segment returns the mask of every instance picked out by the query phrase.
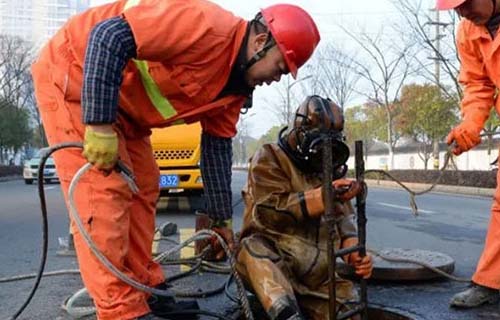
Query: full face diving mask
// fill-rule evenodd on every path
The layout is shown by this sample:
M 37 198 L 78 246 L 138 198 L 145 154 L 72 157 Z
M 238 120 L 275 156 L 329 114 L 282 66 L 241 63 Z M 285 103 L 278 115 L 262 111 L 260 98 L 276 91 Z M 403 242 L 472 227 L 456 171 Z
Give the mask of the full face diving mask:
M 344 176 L 347 170 L 346 163 L 349 157 L 349 150 L 347 146 L 344 142 L 345 139 L 342 133 L 344 121 L 342 109 L 330 100 L 317 96 L 310 96 L 300 105 L 296 111 L 293 124 L 293 128 L 286 134 L 287 127 L 283 128 L 280 133 L 278 143 L 300 170 L 308 174 L 317 173 L 321 173 L 323 169 L 323 160 L 322 151 L 324 140 L 326 134 L 330 136 L 332 141 L 332 163 L 334 175 L 334 179 Z

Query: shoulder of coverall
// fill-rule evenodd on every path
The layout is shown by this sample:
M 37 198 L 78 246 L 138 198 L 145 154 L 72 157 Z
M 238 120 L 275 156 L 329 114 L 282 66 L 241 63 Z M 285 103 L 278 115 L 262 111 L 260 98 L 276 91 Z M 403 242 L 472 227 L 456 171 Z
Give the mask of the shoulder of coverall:
M 260 174 L 264 173 L 269 174 L 272 176 L 285 176 L 290 181 L 307 181 L 307 184 L 315 185 L 321 183 L 318 179 L 311 176 L 305 176 L 292 162 L 283 150 L 275 143 L 268 143 L 270 144 L 265 144 L 257 150 L 251 160 L 249 171 L 251 176 L 254 171 L 256 171 Z
M 486 27 L 484 26 L 478 26 L 466 19 L 462 19 L 458 25 L 457 34 L 457 42 L 462 43 L 469 41 L 473 41 L 483 37 L 490 37 Z
M 211 2 L 202 0 L 141 0 L 138 4 L 124 11 L 123 15 L 132 29 L 137 47 L 137 58 L 153 61 L 163 61 L 190 54 L 194 50 L 201 52 L 210 52 L 211 48 L 223 46 L 234 51 L 236 56 L 238 50 L 234 48 L 239 39 L 236 33 L 244 33 L 248 22 L 242 18 L 236 16 L 232 13 Z

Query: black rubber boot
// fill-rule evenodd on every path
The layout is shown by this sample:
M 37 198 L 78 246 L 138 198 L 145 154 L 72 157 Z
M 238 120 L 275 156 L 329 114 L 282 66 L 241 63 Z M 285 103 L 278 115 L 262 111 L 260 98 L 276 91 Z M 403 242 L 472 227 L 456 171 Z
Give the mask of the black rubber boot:
M 152 313 L 156 316 L 166 319 L 193 320 L 198 319 L 197 311 L 199 311 L 199 306 L 196 300 L 189 300 L 177 301 L 172 297 L 168 297 L 153 295 L 147 301 Z M 162 290 L 166 290 L 169 286 L 166 284 L 160 284 L 155 288 Z
M 158 317 L 151 313 L 149 313 L 140 317 L 136 318 L 136 320 L 165 320 L 165 318 Z

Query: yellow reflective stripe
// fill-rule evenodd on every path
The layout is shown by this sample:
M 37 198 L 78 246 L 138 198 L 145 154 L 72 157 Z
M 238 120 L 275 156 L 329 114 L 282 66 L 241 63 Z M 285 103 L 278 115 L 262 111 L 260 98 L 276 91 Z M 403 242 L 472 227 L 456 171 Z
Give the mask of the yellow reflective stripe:
M 140 1 L 141 0 L 128 0 L 125 5 L 124 8 L 124 10 L 126 10 L 132 7 L 137 5 Z
M 141 78 L 143 85 L 150 100 L 160 114 L 166 119 L 175 116 L 177 113 L 175 109 L 171 104 L 162 94 L 158 86 L 152 77 L 149 73 L 147 61 L 132 59 L 141 75 Z
M 170 102 L 163 95 L 157 84 L 154 80 L 152 76 L 150 75 L 147 61 L 132 59 L 134 63 L 139 71 L 144 88 L 151 102 L 164 119 L 168 119 L 176 115 L 177 112 Z M 124 6 L 124 10 L 128 9 L 139 4 L 140 0 L 128 0 Z

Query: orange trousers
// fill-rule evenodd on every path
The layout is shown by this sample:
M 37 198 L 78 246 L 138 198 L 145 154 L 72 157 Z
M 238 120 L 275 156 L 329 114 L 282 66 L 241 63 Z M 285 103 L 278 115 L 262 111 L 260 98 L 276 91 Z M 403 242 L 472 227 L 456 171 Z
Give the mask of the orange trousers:
M 126 183 L 118 173 L 114 172 L 107 177 L 95 169 L 88 171 L 82 178 L 76 188 L 74 196 L 77 209 L 84 225 L 99 249 L 118 269 L 137 281 L 150 286 L 154 286 L 165 281 L 161 266 L 151 260 L 152 241 L 154 232 L 156 203 L 159 192 L 159 171 L 153 156 L 149 137 L 125 138 L 128 133 L 116 126 L 119 139 L 119 157 L 134 172 L 139 190 L 139 194 L 133 194 Z M 122 320 L 134 319 L 151 311 L 146 301 L 149 295 L 124 283 L 107 270 L 97 259 L 89 249 L 72 220 L 71 229 L 74 236 L 76 253 L 83 281 L 97 308 L 98 320 Z M 83 142 L 84 126 L 81 119 L 81 106 L 79 102 L 70 102 L 65 97 L 65 92 L 53 78 L 59 72 L 66 69 L 57 68 L 50 62 L 51 50 L 46 48 L 40 60 L 33 65 L 32 70 L 36 96 L 46 135 L 50 145 L 66 142 Z M 62 189 L 67 203 L 69 184 L 76 171 L 86 163 L 80 149 L 65 149 L 55 152 L 54 158 Z
M 489 225 L 484 248 L 476 268 L 476 271 L 472 278 L 473 282 L 491 288 L 500 289 L 500 170 L 497 173 L 497 184 L 492 207 Z

